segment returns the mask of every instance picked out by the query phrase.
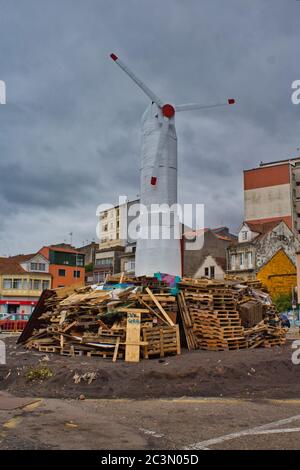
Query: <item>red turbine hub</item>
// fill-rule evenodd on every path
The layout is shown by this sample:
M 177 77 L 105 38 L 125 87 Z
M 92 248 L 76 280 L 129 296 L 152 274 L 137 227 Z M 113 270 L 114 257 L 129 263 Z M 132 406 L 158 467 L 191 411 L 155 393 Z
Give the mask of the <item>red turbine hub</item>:
M 162 108 L 162 112 L 164 116 L 170 119 L 171 118 L 175 115 L 175 110 L 173 106 L 169 104 L 165 104 Z

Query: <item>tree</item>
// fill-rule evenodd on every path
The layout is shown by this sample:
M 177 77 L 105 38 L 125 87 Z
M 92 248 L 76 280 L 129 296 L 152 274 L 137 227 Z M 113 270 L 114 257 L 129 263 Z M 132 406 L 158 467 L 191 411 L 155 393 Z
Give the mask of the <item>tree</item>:
M 92 272 L 93 270 L 93 263 L 89 263 L 89 264 L 85 266 L 85 271 L 88 272 Z
M 275 305 L 278 312 L 282 312 L 287 311 L 292 309 L 292 294 L 290 293 L 286 294 L 281 294 L 277 296 L 274 300 Z

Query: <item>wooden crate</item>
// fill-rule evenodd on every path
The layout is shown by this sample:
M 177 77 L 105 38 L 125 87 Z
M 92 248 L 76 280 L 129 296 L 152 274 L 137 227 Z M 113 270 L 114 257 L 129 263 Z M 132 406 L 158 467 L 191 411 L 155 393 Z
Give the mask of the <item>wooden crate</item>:
M 143 341 L 148 343 L 147 345 L 142 347 L 143 355 L 144 358 L 149 358 L 149 356 L 158 356 L 163 357 L 170 354 L 180 354 L 180 345 L 179 326 L 175 325 L 174 327 L 162 326 L 158 326 L 151 328 L 144 328 L 142 331 Z

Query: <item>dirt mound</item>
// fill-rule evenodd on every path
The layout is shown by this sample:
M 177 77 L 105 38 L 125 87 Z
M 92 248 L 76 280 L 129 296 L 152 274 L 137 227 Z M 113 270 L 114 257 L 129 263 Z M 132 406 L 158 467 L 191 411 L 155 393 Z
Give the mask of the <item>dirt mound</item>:
M 163 359 L 144 360 L 137 364 L 128 364 L 122 361 L 114 364 L 109 360 L 81 357 L 72 358 L 56 355 L 34 353 L 16 347 L 14 339 L 7 339 L 7 366 L 0 366 L 0 389 L 22 396 L 77 398 L 83 394 L 86 398 L 131 398 L 136 399 L 193 396 L 213 396 L 255 398 L 291 398 L 300 396 L 300 366 L 293 365 L 291 361 L 292 350 L 290 341 L 286 346 L 267 349 L 248 349 L 236 351 L 212 352 L 199 350 L 190 352 L 184 350 L 182 355 Z M 49 377 L 44 380 L 28 380 L 28 371 L 42 366 L 50 370 Z

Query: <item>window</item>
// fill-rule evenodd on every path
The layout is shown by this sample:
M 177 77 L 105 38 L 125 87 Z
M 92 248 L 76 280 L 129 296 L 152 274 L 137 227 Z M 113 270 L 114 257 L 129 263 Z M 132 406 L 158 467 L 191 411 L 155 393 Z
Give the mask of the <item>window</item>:
M 252 267 L 252 252 L 248 252 L 248 266 L 251 267 Z
M 13 279 L 13 289 L 22 289 L 22 279 Z
M 134 271 L 135 269 L 135 262 L 134 260 L 130 260 L 125 263 L 125 271 L 127 272 Z
M 79 255 L 77 258 L 77 263 L 76 265 L 80 267 L 83 267 L 84 265 L 84 257 Z
M 33 290 L 41 290 L 41 281 L 39 280 L 33 280 Z
M 12 279 L 4 279 L 3 282 L 3 289 L 11 289 L 12 287 Z
M 113 265 L 113 258 L 105 258 L 101 259 L 96 259 L 96 265 L 99 266 Z
M 243 268 L 244 262 L 244 253 L 240 253 L 239 256 L 240 268 Z
M 41 271 L 45 272 L 46 270 L 46 264 L 44 263 L 31 263 L 30 266 L 30 270 L 33 271 Z
M 73 274 L 74 276 L 74 278 L 80 278 L 80 271 L 76 270 L 78 271 L 75 270 Z
M 59 269 L 58 272 L 59 276 L 61 277 L 65 277 L 66 273 L 67 272 L 63 269 Z
M 207 266 L 205 269 L 205 276 L 208 277 L 209 275 L 209 269 Z
M 244 241 L 248 239 L 248 232 L 247 231 L 242 231 L 241 233 L 242 237 L 242 241 L 243 239 Z
M 43 280 L 42 283 L 42 289 L 45 290 L 49 289 L 50 285 L 50 282 L 47 280 Z
M 234 270 L 235 268 L 236 261 L 236 257 L 233 253 L 233 255 L 231 255 L 230 262 L 231 269 Z
M 28 289 L 28 281 L 29 280 L 25 279 L 23 281 L 23 289 L 26 290 Z
M 215 277 L 215 268 L 216 267 L 212 266 L 210 268 L 210 278 L 214 279 Z

